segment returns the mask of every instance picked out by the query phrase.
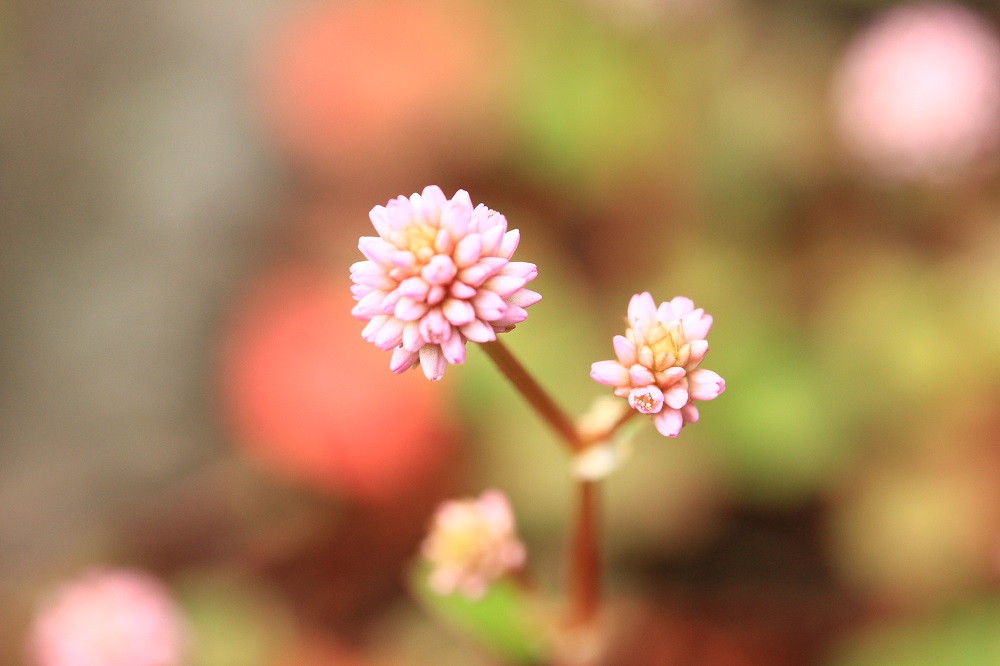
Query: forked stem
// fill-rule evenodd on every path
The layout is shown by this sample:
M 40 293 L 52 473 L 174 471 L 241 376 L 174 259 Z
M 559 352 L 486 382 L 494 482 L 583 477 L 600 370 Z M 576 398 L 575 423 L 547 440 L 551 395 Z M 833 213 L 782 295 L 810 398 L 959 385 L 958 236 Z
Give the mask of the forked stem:
M 569 581 L 570 589 L 567 628 L 571 634 L 580 634 L 586 641 L 596 620 L 600 601 L 600 575 L 601 569 L 599 535 L 599 486 L 597 481 L 578 480 L 576 490 L 577 498 L 569 552 L 570 562 Z M 484 351 L 545 422 L 556 431 L 571 453 L 576 454 L 595 444 L 609 440 L 617 430 L 635 414 L 634 410 L 629 410 L 603 432 L 585 437 L 581 435 L 575 424 L 500 341 L 481 344 Z M 580 666 L 593 662 L 588 655 L 576 662 Z M 583 653 L 590 652 L 585 646 Z

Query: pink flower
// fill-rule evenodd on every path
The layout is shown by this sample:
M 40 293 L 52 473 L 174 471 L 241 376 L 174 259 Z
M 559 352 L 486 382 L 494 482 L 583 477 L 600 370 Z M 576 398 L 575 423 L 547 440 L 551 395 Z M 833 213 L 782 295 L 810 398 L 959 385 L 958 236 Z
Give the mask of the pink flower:
M 62 587 L 42 607 L 31 627 L 29 641 L 29 655 L 33 666 L 179 666 L 186 662 L 187 631 L 179 611 L 162 582 L 143 573 L 120 570 L 92 570 Z
M 433 519 L 430 533 L 422 545 L 422 555 L 434 566 L 429 582 L 432 589 L 439 594 L 458 592 L 470 598 L 480 598 L 490 583 L 523 564 L 525 557 L 525 547 L 516 537 L 514 519 L 509 502 L 503 492 L 487 489 L 478 498 L 446 501 L 439 506 Z
M 527 318 L 526 308 L 542 299 L 540 295 L 524 286 L 538 275 L 535 264 L 509 261 L 519 243 L 519 231 L 508 231 L 505 217 L 481 204 L 474 208 L 467 192 L 460 190 L 448 201 L 439 187 L 431 185 L 408 199 L 402 196 L 370 211 L 370 217 L 379 237 L 361 237 L 358 247 L 367 259 L 351 266 L 352 292 L 358 302 L 351 314 L 369 322 L 361 336 L 383 350 L 394 350 L 389 368 L 398 373 L 420 364 L 427 379 L 438 380 L 443 376 L 447 363 L 460 364 L 465 360 L 465 341 L 481 343 L 496 340 L 496 333 L 508 331 Z
M 677 297 L 657 307 L 651 295 L 646 292 L 632 296 L 629 304 L 626 323 L 628 327 L 624 336 L 614 336 L 613 344 L 617 359 L 592 363 L 591 377 L 599 383 L 615 387 L 615 395 L 627 399 L 631 407 L 641 413 L 654 415 L 654 423 L 661 434 L 671 437 L 678 435 L 684 423 L 695 423 L 700 416 L 694 400 L 712 400 L 725 390 L 725 381 L 715 372 L 697 367 L 709 349 L 705 339 L 713 320 L 703 309 L 695 309 L 692 301 L 684 297 Z
M 1000 132 L 1000 40 L 991 24 L 976 13 L 955 3 L 917 3 L 891 8 L 851 42 L 835 75 L 833 101 L 841 138 L 848 149 L 881 175 L 896 179 L 942 180 L 952 176 L 969 162 L 995 148 Z

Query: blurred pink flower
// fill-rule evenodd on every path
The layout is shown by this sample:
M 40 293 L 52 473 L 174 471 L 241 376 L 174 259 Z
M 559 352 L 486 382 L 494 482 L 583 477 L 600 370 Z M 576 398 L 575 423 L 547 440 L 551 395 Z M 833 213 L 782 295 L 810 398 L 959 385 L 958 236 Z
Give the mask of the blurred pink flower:
M 509 502 L 502 492 L 488 489 L 477 498 L 446 501 L 439 506 L 433 519 L 430 533 L 422 545 L 422 555 L 434 566 L 429 582 L 432 589 L 439 594 L 458 592 L 470 598 L 481 598 L 490 582 L 523 565 L 526 550 L 516 536 L 514 519 Z
M 833 99 L 840 134 L 847 148 L 881 174 L 894 179 L 942 180 L 954 175 L 962 167 L 994 148 L 1000 135 L 1000 42 L 992 26 L 980 16 L 957 4 L 919 3 L 892 8 L 854 39 L 844 55 L 834 80 Z
M 369 215 L 379 237 L 361 237 L 358 247 L 367 259 L 351 266 L 352 292 L 358 302 L 351 314 L 369 322 L 361 336 L 383 350 L 393 350 L 390 368 L 398 374 L 420 363 L 426 378 L 438 381 L 443 375 L 447 364 L 464 363 L 466 341 L 481 343 L 496 340 L 496 333 L 507 331 L 527 318 L 526 308 L 540 300 L 540 295 L 524 286 L 538 275 L 535 264 L 509 261 L 519 242 L 518 230 L 507 231 L 506 217 L 480 204 L 474 209 L 467 191 L 459 190 L 450 201 L 437 186 L 426 187 L 421 194 L 395 198 L 385 206 L 375 206 Z
M 123 570 L 92 570 L 62 587 L 41 608 L 31 627 L 29 641 L 29 655 L 33 666 L 179 666 L 186 663 L 187 631 L 179 609 L 172 600 L 166 587 L 158 580 L 146 574 Z
M 661 434 L 670 437 L 677 436 L 684 424 L 697 422 L 699 415 L 695 400 L 712 400 L 725 390 L 725 381 L 715 372 L 697 367 L 709 349 L 705 338 L 714 320 L 701 309 L 695 309 L 692 300 L 678 296 L 657 306 L 648 291 L 632 296 L 628 307 L 626 336 L 614 336 L 613 344 L 617 359 L 592 363 L 591 377 L 599 383 L 615 387 L 614 395 L 627 399 L 631 407 L 641 413 L 654 415 L 654 423 Z

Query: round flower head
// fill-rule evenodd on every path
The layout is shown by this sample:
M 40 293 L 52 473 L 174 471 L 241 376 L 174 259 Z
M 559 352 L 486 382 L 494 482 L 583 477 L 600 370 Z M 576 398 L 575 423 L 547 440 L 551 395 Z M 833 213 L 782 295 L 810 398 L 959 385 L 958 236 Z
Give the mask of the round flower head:
M 422 554 L 433 566 L 429 582 L 432 589 L 439 594 L 458 592 L 470 598 L 481 598 L 490 582 L 523 565 L 526 550 L 516 536 L 514 518 L 508 500 L 504 494 L 494 489 L 482 493 L 479 498 L 446 501 L 439 506 L 434 516 L 430 533 L 422 545 Z
M 186 630 L 180 612 L 171 599 L 165 586 L 158 580 L 142 573 L 117 570 L 94 570 L 65 585 L 42 606 L 31 627 L 28 648 L 32 666 L 179 666 L 185 663 Z
M 626 322 L 628 327 L 624 336 L 614 336 L 613 344 L 617 359 L 592 363 L 591 377 L 599 383 L 615 387 L 615 395 L 627 399 L 631 407 L 641 413 L 654 415 L 654 423 L 661 434 L 671 437 L 678 435 L 684 423 L 695 423 L 700 415 L 693 401 L 714 399 L 725 390 L 725 382 L 717 373 L 697 367 L 709 349 L 705 338 L 712 324 L 712 317 L 700 309 L 695 309 L 692 301 L 684 297 L 677 297 L 657 307 L 651 295 L 645 292 L 633 296 L 629 303 Z
M 833 101 L 841 136 L 847 148 L 881 175 L 897 179 L 945 180 L 972 160 L 995 148 L 1000 131 L 1000 40 L 988 22 L 967 8 L 950 3 L 917 3 L 891 8 L 850 43 L 835 76 Z
M 361 237 L 358 247 L 367 259 L 351 266 L 352 292 L 358 302 L 351 314 L 369 322 L 361 336 L 383 350 L 394 350 L 389 368 L 398 373 L 420 364 L 427 379 L 438 380 L 443 376 L 447 363 L 460 364 L 465 360 L 465 341 L 481 343 L 495 340 L 497 333 L 509 330 L 527 318 L 525 308 L 539 301 L 542 296 L 524 286 L 538 275 L 535 264 L 509 261 L 519 243 L 519 231 L 508 231 L 505 217 L 481 204 L 474 208 L 467 192 L 460 190 L 449 201 L 438 186 L 430 186 L 408 198 L 401 196 L 369 212 L 378 237 Z

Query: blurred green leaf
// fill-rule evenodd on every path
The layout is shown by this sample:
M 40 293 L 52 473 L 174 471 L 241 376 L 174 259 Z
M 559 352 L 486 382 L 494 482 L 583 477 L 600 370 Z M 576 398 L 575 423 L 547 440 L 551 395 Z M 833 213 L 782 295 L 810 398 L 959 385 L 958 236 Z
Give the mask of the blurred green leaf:
M 471 600 L 459 594 L 441 595 L 428 588 L 429 567 L 418 563 L 410 572 L 410 587 L 420 603 L 432 613 L 454 629 L 470 637 L 503 658 L 522 664 L 537 664 L 542 662 L 546 655 L 546 640 L 543 619 L 535 600 L 529 597 L 525 591 L 510 580 L 504 579 L 495 582 L 481 599 Z
M 284 612 L 281 603 L 253 581 L 222 574 L 195 572 L 187 575 L 178 585 L 178 595 L 192 630 L 193 653 L 192 666 L 267 666 L 291 640 L 294 629 L 292 620 Z
M 531 20 L 524 23 L 513 100 L 516 120 L 527 147 L 525 165 L 538 177 L 603 182 L 624 170 L 628 172 L 663 150 L 666 127 L 670 116 L 646 54 L 642 54 L 636 45 L 608 30 L 606 25 L 572 9 L 560 9 L 554 4 L 535 4 L 530 6 Z
M 950 615 L 932 620 L 903 624 L 875 631 L 869 635 L 850 640 L 829 662 L 829 666 L 980 666 L 1000 664 L 1000 600 L 991 599 L 961 609 Z

